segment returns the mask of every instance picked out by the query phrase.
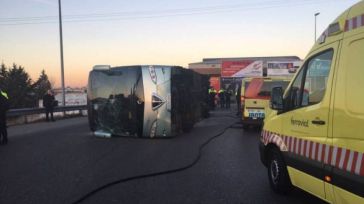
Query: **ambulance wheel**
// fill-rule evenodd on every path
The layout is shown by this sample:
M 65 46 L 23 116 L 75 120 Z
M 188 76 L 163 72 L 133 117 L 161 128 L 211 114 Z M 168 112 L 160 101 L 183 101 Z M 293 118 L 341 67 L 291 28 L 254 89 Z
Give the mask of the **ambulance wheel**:
M 284 194 L 288 193 L 291 189 L 291 184 L 287 169 L 282 157 L 278 150 L 275 148 L 271 149 L 271 150 L 269 154 L 268 167 L 268 175 L 270 186 L 272 187 L 273 191 L 280 194 Z

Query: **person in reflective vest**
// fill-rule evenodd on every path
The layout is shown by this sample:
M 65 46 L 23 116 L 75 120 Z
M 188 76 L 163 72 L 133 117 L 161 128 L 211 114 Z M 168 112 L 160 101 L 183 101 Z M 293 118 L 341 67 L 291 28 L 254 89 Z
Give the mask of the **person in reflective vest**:
M 1 91 L 1 95 L 5 97 L 7 99 L 9 99 L 7 93 L 3 91 Z M 0 90 L 1 90 L 1 89 L 0 88 Z
M 220 103 L 220 107 L 223 108 L 225 107 L 225 99 L 226 101 L 225 96 L 225 90 L 222 88 L 221 88 L 218 93 Z
M 215 109 L 215 102 L 216 90 L 214 88 L 210 87 L 209 91 L 208 89 L 209 95 L 210 107 L 212 110 Z
M 3 91 L 0 88 L 0 144 L 6 144 L 8 143 L 7 130 L 6 117 L 6 113 L 9 108 L 9 102 L 7 93 Z

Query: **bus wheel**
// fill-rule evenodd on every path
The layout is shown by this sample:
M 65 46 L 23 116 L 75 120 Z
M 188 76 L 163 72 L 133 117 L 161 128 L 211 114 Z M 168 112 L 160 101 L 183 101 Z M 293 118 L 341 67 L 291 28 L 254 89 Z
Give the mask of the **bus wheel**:
M 269 182 L 274 192 L 281 194 L 285 194 L 289 192 L 291 189 L 291 184 L 287 169 L 282 157 L 278 150 L 275 148 L 270 151 L 269 157 L 268 168 L 268 174 Z

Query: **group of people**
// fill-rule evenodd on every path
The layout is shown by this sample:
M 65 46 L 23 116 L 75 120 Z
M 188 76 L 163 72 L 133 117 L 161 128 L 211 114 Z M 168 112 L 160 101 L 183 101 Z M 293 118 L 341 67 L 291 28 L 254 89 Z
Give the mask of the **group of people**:
M 232 93 L 230 89 L 227 90 L 227 91 L 222 88 L 221 88 L 218 93 L 218 96 L 221 109 L 222 108 L 230 108 L 231 98 Z
M 216 103 L 216 95 L 218 98 L 218 103 L 220 104 L 220 108 L 230 108 L 232 91 L 230 89 L 226 90 L 222 88 L 218 91 L 217 91 L 212 87 L 210 87 L 209 92 L 209 101 L 210 107 L 211 109 L 215 109 Z
M 10 106 L 8 94 L 0 88 L 0 145 L 4 145 L 8 143 L 7 122 L 6 112 L 8 111 Z M 44 95 L 43 100 L 43 105 L 45 109 L 46 113 L 46 121 L 55 121 L 53 115 L 53 110 L 56 105 L 57 102 L 51 90 L 50 90 Z M 50 114 L 50 119 L 49 117 Z
M 223 88 L 222 88 L 218 91 L 217 91 L 212 87 L 208 90 L 209 96 L 209 104 L 211 109 L 214 110 L 217 104 L 219 103 L 221 108 L 230 108 L 232 94 L 233 95 L 234 93 L 237 106 L 237 112 L 236 114 L 237 116 L 241 115 L 241 86 L 239 83 L 233 92 L 233 88 L 231 86 L 226 90 Z M 218 99 L 218 100 L 215 99 L 219 98 Z

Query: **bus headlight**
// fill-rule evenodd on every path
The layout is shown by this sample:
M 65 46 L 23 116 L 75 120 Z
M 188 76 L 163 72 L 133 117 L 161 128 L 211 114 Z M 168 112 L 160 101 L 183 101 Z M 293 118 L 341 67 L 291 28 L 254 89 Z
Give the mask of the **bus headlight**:
M 150 131 L 150 137 L 153 138 L 156 136 L 157 126 L 157 120 L 155 120 L 152 125 Z

